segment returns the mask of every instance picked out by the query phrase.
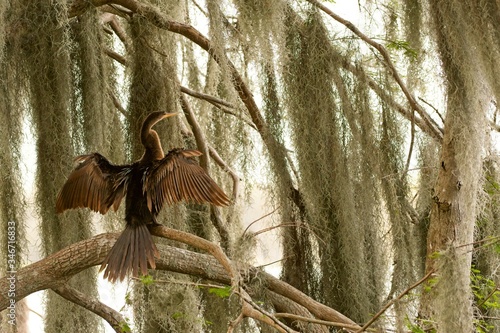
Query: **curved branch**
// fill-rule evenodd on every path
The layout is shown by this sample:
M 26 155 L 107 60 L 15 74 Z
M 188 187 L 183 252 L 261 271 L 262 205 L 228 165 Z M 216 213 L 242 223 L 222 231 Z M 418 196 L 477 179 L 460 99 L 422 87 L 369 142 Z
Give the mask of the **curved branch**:
M 389 71 L 407 99 L 410 105 L 422 118 L 426 126 L 432 132 L 432 136 L 442 142 L 443 135 L 443 131 L 434 126 L 431 120 L 431 118 L 416 100 L 404 83 L 391 60 L 388 52 L 382 45 L 376 42 L 364 34 L 353 24 L 349 21 L 344 19 L 333 12 L 328 8 L 316 0 L 306 0 L 310 3 L 320 9 L 329 16 L 346 27 L 368 44 L 375 48 L 382 56 Z
M 117 333 L 122 333 L 122 325 L 127 322 L 120 313 L 106 305 L 97 300 L 89 298 L 87 295 L 66 284 L 59 287 L 51 289 L 62 297 L 74 303 L 79 305 L 88 310 L 96 314 L 107 321 L 111 326 Z
M 237 291 L 239 280 L 239 272 L 236 271 L 232 263 L 222 250 L 220 246 L 205 239 L 189 233 L 159 225 L 149 227 L 151 234 L 157 236 L 180 242 L 205 251 L 211 254 L 223 266 L 230 278 L 231 286 Z

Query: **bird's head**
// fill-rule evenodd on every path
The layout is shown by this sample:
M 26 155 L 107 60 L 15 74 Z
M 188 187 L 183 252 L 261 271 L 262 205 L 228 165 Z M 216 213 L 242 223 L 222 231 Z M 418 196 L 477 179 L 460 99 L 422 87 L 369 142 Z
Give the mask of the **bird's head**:
M 162 111 L 157 111 L 149 114 L 143 122 L 141 130 L 141 142 L 146 150 L 155 151 L 154 155 L 159 155 L 156 157 L 162 158 L 163 153 L 158 135 L 152 128 L 154 125 L 163 119 L 173 116 L 177 115 L 179 113 L 169 113 Z
M 153 131 L 156 135 L 156 133 L 152 128 L 154 125 L 163 119 L 173 116 L 177 115 L 179 113 L 169 113 L 162 111 L 157 111 L 149 114 L 143 122 L 141 130 L 141 140 L 142 144 L 146 146 L 149 140 L 151 140 L 150 136 L 154 136 Z

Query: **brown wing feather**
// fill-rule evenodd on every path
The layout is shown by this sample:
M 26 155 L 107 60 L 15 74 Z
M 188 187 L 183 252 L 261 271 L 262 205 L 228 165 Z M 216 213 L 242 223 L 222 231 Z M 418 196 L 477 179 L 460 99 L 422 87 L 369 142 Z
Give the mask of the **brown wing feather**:
M 147 195 L 148 208 L 152 211 L 154 206 L 156 212 L 160 210 L 164 204 L 171 204 L 183 201 L 198 203 L 209 203 L 220 206 L 230 205 L 230 200 L 224 192 L 206 172 L 203 168 L 198 165 L 191 157 L 200 156 L 201 152 L 194 150 L 173 149 L 164 158 L 155 165 L 149 169 L 146 175 L 143 190 Z
M 98 153 L 78 156 L 75 160 L 78 164 L 69 176 L 58 195 L 56 202 L 56 212 L 60 213 L 68 209 L 88 207 L 94 211 L 105 214 L 112 205 L 115 211 L 119 208 L 120 203 L 126 192 L 126 188 L 128 183 L 128 176 L 130 169 L 130 165 L 118 166 L 110 164 L 108 160 Z

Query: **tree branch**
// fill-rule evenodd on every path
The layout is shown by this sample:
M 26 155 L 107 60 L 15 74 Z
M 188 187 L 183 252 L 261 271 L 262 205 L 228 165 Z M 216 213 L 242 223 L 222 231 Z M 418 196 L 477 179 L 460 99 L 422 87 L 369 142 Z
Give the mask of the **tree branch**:
M 434 270 L 430 270 L 425 276 L 405 290 L 397 297 L 389 302 L 376 314 L 361 328 L 357 331 L 356 332 L 356 333 L 360 333 L 364 331 L 374 322 L 393 304 L 399 300 L 404 296 L 410 291 L 418 286 L 427 280 L 434 272 Z
M 85 294 L 73 288 L 66 284 L 64 284 L 56 288 L 52 288 L 52 290 L 62 297 L 74 303 L 79 305 L 88 310 L 96 314 L 107 321 L 111 326 L 117 333 L 122 333 L 122 325 L 127 322 L 120 313 L 106 305 L 95 299 L 91 299 Z
M 381 54 L 390 73 L 403 92 L 409 102 L 410 106 L 420 115 L 428 128 L 433 134 L 432 136 L 441 142 L 443 137 L 443 132 L 434 126 L 429 115 L 425 111 L 416 100 L 414 96 L 410 92 L 404 83 L 391 60 L 388 52 L 382 45 L 376 42 L 363 33 L 353 24 L 349 21 L 344 19 L 333 12 L 328 8 L 316 0 L 306 0 L 337 21 L 345 26 L 364 41 L 376 49 Z
M 328 321 L 344 323 L 347 330 L 354 331 L 349 327 L 355 326 L 359 328 L 352 320 L 333 309 L 318 302 L 286 283 L 256 268 L 247 266 L 242 268 L 238 273 L 224 267 L 219 261 L 224 262 L 224 266 L 233 266 L 223 254 L 218 253 L 216 259 L 209 255 L 165 245 L 157 244 L 161 255 L 156 261 L 156 269 L 186 274 L 225 284 L 231 284 L 230 270 L 235 274 L 241 274 L 246 282 L 256 278 L 266 286 L 266 290 L 271 291 L 286 298 L 290 302 L 297 303 L 309 311 L 315 318 Z M 30 294 L 45 289 L 57 289 L 64 285 L 74 275 L 92 266 L 100 265 L 118 237 L 118 233 L 108 233 L 95 236 L 91 238 L 71 245 L 37 262 L 21 268 L 13 275 L 15 279 L 15 300 L 19 301 Z M 218 246 L 196 236 L 161 226 L 151 228 L 154 235 L 182 242 L 191 246 L 216 253 L 220 250 Z M 10 284 L 6 277 L 0 278 L 0 311 L 5 309 L 10 303 L 8 295 Z M 284 306 L 278 298 L 273 298 L 274 307 L 283 308 Z
M 231 108 L 236 108 L 233 105 L 217 97 L 211 95 L 205 94 L 195 91 L 183 86 L 180 86 L 181 92 L 182 92 L 196 98 L 202 99 L 214 105 L 216 105 L 221 106 L 219 105 L 225 106 Z

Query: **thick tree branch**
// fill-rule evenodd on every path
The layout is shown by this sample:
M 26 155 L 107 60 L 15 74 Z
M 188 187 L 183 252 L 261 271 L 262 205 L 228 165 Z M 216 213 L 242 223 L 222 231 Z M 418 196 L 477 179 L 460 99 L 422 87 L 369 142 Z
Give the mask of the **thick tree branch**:
M 209 253 L 218 260 L 218 261 L 225 269 L 231 280 L 231 286 L 237 291 L 239 280 L 239 272 L 237 272 L 233 264 L 218 245 L 207 240 L 192 234 L 178 230 L 165 227 L 166 226 L 153 226 L 149 228 L 153 235 L 161 237 L 180 242 L 205 251 Z
M 64 285 L 74 275 L 90 267 L 100 265 L 118 237 L 117 233 L 105 233 L 71 245 L 37 262 L 19 269 L 13 276 L 15 280 L 15 300 L 18 301 L 30 294 L 40 290 L 49 289 L 57 289 Z M 178 248 L 159 244 L 160 256 L 156 261 L 157 269 L 186 274 L 225 284 L 230 284 L 231 280 L 228 269 L 223 267 L 219 261 L 225 262 L 225 265 L 231 268 L 232 264 L 218 254 L 219 259 L 215 259 L 210 255 L 199 253 Z M 345 323 L 347 329 L 353 325 L 360 329 L 353 321 L 336 311 L 314 300 L 288 284 L 258 269 L 251 267 L 243 267 L 240 272 L 233 272 L 233 274 L 241 274 L 246 282 L 257 277 L 267 289 L 285 297 L 291 302 L 300 304 L 318 319 L 335 322 Z M 185 237 L 186 233 L 160 226 L 152 228 L 153 233 L 158 236 L 180 241 L 186 244 L 212 252 L 217 253 L 216 245 L 192 235 Z M 6 308 L 9 304 L 8 291 L 11 284 L 7 277 L 0 278 L 0 311 Z M 278 298 L 273 298 L 274 305 L 278 308 L 285 307 Z

